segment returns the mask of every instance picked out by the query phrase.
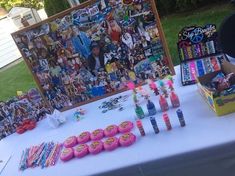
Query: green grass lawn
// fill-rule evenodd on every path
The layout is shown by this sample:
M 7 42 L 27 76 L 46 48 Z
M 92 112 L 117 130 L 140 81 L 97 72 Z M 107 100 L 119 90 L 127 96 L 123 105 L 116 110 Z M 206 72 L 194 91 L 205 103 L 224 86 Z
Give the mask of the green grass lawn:
M 179 65 L 179 60 L 177 48 L 176 44 L 178 40 L 178 34 L 181 29 L 186 26 L 195 25 L 199 25 L 203 26 L 208 23 L 216 24 L 217 25 L 217 29 L 219 29 L 221 23 L 225 17 L 235 12 L 235 7 L 234 7 L 229 3 L 223 4 L 225 3 L 221 4 L 218 4 L 214 6 L 208 6 L 201 9 L 185 13 L 171 15 L 166 17 L 162 18 L 162 23 L 166 37 L 169 47 L 172 59 L 175 65 Z
M 177 41 L 178 33 L 184 26 L 193 25 L 204 25 L 208 23 L 213 23 L 219 26 L 223 19 L 230 14 L 234 12 L 235 8 L 228 4 L 218 4 L 214 6 L 208 6 L 201 9 L 197 9 L 197 10 L 179 14 L 175 14 L 162 18 L 162 22 L 172 58 L 175 65 L 179 64 L 179 62 L 176 45 Z M 31 88 L 36 86 L 29 71 L 28 70 L 24 62 L 20 62 L 20 63 L 4 71 L 0 71 L 0 100 L 4 101 L 11 97 L 15 95 L 17 90 L 26 91 Z

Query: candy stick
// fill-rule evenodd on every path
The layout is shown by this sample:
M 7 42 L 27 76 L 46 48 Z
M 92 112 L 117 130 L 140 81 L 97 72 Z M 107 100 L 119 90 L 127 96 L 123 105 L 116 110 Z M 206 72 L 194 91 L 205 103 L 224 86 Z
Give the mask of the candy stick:
M 57 144 L 55 152 L 52 159 L 51 166 L 54 166 L 56 163 L 59 157 L 60 152 L 62 148 L 62 145 L 58 144 Z
M 51 165 L 54 166 L 58 160 L 60 154 L 61 148 L 62 150 L 62 145 L 58 144 L 57 143 L 56 150 L 56 151 L 52 160 L 52 161 Z
M 52 142 L 50 145 L 45 157 L 43 163 L 44 161 L 43 165 L 44 167 L 48 167 L 49 163 L 48 165 L 48 159 L 51 155 L 51 153 L 52 153 L 55 146 L 56 145 Z
M 62 144 L 58 144 L 58 150 L 57 154 L 55 158 L 55 159 L 54 163 L 55 165 L 58 160 L 63 147 L 63 145 Z
M 24 149 L 23 152 L 22 152 L 19 166 L 19 170 L 22 170 L 23 168 L 23 164 L 25 153 Z
M 46 163 L 46 167 L 49 167 L 51 162 L 51 159 L 53 155 L 56 148 L 55 147 L 54 145 L 50 153 L 48 158 L 47 159 Z

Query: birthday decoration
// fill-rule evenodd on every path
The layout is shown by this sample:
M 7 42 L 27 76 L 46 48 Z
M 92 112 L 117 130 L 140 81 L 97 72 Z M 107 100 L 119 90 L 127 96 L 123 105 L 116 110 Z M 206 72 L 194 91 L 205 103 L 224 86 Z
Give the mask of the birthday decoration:
M 178 47 L 179 56 L 181 63 L 181 69 L 182 83 L 184 86 L 194 84 L 196 83 L 196 78 L 204 75 L 210 73 L 215 72 L 221 70 L 221 65 L 222 61 L 226 59 L 225 55 L 223 55 L 217 41 L 218 35 L 216 30 L 216 26 L 212 24 L 208 24 L 204 27 L 196 26 L 185 27 L 179 32 L 177 45 Z
M 54 108 L 60 110 L 70 109 L 75 105 L 79 105 L 87 103 L 120 91 L 125 90 L 127 82 L 131 81 L 136 84 L 144 82 L 148 78 L 156 79 L 174 73 L 173 65 L 168 51 L 158 15 L 156 9 L 154 0 L 126 1 L 100 0 L 90 0 L 83 5 L 59 14 L 31 27 L 16 32 L 12 34 L 13 38 L 33 75 L 37 84 L 50 105 Z

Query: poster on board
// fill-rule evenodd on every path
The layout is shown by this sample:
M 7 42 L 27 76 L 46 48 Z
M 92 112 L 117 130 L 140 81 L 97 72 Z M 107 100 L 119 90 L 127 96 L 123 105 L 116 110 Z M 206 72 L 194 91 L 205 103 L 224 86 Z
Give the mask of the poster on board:
M 148 78 L 157 79 L 165 76 L 174 73 L 174 70 L 156 9 L 154 0 L 92 0 L 61 13 L 40 23 L 14 33 L 12 35 L 16 43 L 32 73 L 40 89 L 52 107 L 60 110 L 67 109 L 76 105 L 81 104 L 95 100 L 99 97 L 104 97 L 121 90 L 124 90 L 128 81 L 132 81 L 137 84 L 142 83 Z

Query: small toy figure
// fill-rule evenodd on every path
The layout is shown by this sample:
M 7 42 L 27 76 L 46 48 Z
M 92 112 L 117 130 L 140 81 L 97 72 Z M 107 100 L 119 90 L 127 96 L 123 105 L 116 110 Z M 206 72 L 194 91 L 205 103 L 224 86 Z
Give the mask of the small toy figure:
M 86 111 L 84 109 L 78 108 L 74 114 L 74 116 L 78 122 L 79 121 L 84 118 L 82 118 L 83 116 L 84 116 Z M 82 116 L 82 117 L 81 117 L 81 116 Z
M 133 94 L 133 100 L 135 104 L 138 104 L 137 94 L 135 90 L 134 88 L 133 92 L 132 96 Z
M 167 76 L 169 80 L 173 83 L 174 83 L 174 80 L 172 76 L 170 75 Z
M 169 87 L 170 91 L 174 91 L 174 87 L 172 81 L 170 79 L 167 83 L 168 85 L 168 89 Z
M 169 95 L 167 90 L 165 86 L 164 86 L 160 88 L 162 89 L 161 90 L 164 95 L 165 98 L 168 98 Z

